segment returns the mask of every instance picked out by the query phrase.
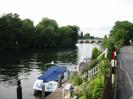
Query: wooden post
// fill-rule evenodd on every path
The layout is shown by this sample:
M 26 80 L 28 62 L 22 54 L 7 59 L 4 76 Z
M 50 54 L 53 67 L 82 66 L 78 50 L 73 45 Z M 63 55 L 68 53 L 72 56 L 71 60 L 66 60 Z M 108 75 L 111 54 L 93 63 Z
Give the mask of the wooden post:
M 62 75 L 59 75 L 58 80 L 58 88 L 62 87 L 61 86 Z
M 43 83 L 42 88 L 42 99 L 45 99 L 45 87 Z
M 19 79 L 17 82 L 17 87 L 18 85 L 17 90 L 17 99 L 22 99 L 22 92 L 21 81 Z

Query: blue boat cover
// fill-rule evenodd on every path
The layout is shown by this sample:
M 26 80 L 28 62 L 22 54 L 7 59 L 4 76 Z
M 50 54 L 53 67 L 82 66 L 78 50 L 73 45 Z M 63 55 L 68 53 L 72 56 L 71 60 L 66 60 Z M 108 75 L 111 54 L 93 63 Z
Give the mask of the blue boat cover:
M 57 66 L 55 65 L 50 67 L 46 70 L 48 71 L 45 71 L 42 75 L 37 78 L 38 79 L 43 80 L 45 82 L 53 81 L 57 81 L 60 74 L 62 74 L 66 71 L 66 67 L 62 66 Z

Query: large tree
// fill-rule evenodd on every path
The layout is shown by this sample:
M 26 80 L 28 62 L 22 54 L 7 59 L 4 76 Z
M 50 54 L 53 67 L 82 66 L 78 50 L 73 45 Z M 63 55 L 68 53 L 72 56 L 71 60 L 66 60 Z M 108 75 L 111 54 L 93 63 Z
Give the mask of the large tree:
M 44 18 L 43 18 L 41 22 L 36 26 L 36 35 L 37 35 L 40 47 L 52 47 L 56 46 L 56 40 L 57 36 L 56 38 L 58 31 L 58 25 L 56 21 L 52 19 Z
M 90 37 L 90 33 L 86 33 L 85 35 L 84 33 L 84 39 L 89 39 Z
M 22 28 L 21 26 L 22 35 L 20 43 L 21 43 L 21 46 L 26 47 L 32 47 L 34 43 L 35 38 L 36 39 L 34 35 L 35 35 L 35 28 L 32 20 L 28 19 L 24 19 L 23 21 L 22 19 Z
M 14 14 L 10 13 L 5 15 L 4 14 L 1 18 L 0 16 L 0 48 L 5 49 L 9 48 L 13 48 L 16 47 L 17 42 L 15 38 L 16 38 L 17 35 L 21 34 L 21 27 L 22 23 L 21 25 L 21 19 L 20 19 L 18 14 Z
M 20 19 L 18 14 L 14 14 L 11 13 L 4 15 L 0 17 L 0 49 L 17 48 L 38 48 L 55 47 L 68 47 L 73 46 L 77 43 L 79 27 L 77 26 L 69 26 L 71 25 L 61 27 L 59 28 L 57 23 L 55 20 L 47 18 L 43 18 L 37 25 L 38 26 L 34 27 L 33 21 L 29 19 L 20 20 L 22 19 Z
M 59 28 L 59 41 L 62 47 L 63 46 L 75 46 L 75 44 L 76 44 L 78 39 L 78 35 L 79 27 L 77 26 L 73 26 L 67 25 L 69 26 L 63 26 Z
M 118 21 L 114 24 L 116 25 L 114 26 L 111 32 L 110 37 L 114 38 L 115 42 L 120 41 L 118 40 L 123 40 L 125 45 L 129 44 L 129 40 L 133 38 L 133 24 L 127 21 Z

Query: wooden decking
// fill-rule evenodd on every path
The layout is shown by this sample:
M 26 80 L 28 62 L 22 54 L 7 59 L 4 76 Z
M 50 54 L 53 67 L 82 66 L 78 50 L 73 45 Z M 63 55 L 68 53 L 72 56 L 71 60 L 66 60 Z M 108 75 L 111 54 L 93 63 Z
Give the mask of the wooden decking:
M 46 97 L 44 98 L 47 99 L 63 99 L 63 94 L 62 96 L 63 92 L 62 94 L 63 90 L 63 87 L 59 88 L 54 92 L 50 94 Z

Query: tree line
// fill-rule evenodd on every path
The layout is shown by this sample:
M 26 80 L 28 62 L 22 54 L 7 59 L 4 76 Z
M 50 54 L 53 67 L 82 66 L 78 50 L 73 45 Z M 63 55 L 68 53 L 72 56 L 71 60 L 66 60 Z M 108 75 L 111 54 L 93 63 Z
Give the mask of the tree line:
M 109 49 L 109 54 L 111 57 L 111 54 L 115 47 L 116 48 L 118 52 L 120 48 L 125 45 L 129 45 L 131 43 L 129 42 L 133 40 L 133 23 L 132 23 L 128 21 L 117 21 L 113 27 L 110 33 L 109 37 L 108 38 L 105 34 L 103 45 L 103 46 Z
M 90 33 L 85 33 L 84 36 L 82 31 L 79 37 L 79 39 L 95 39 L 95 37 L 90 35 Z
M 45 18 L 43 18 L 35 27 L 33 21 L 29 19 L 26 19 L 22 20 L 19 16 L 18 14 L 8 13 L 9 14 L 2 15 L 0 18 L 0 49 L 5 50 L 5 49 L 20 48 L 40 48 L 57 47 L 73 47 L 77 43 L 78 37 L 78 32 L 80 28 L 78 26 L 74 25 L 72 26 L 70 25 L 59 27 L 57 21 L 53 19 Z

